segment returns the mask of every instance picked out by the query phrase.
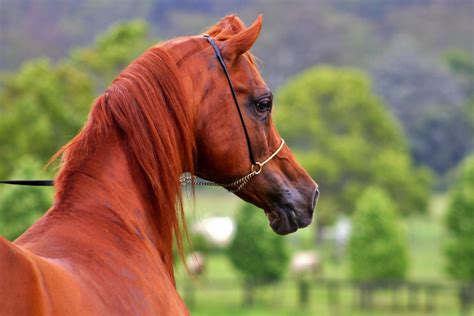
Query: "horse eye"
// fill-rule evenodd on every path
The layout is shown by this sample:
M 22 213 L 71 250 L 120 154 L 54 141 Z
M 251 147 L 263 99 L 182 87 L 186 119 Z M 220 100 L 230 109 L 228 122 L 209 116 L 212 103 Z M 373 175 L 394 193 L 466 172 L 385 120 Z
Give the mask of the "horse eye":
M 272 106 L 272 102 L 271 99 L 267 98 L 261 100 L 256 103 L 257 110 L 258 110 L 261 112 L 263 112 L 271 110 Z

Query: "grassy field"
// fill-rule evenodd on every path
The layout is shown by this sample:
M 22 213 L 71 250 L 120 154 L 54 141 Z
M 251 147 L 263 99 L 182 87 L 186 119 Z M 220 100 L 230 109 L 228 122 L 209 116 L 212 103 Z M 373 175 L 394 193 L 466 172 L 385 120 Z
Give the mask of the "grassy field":
M 451 286 L 446 289 L 431 293 L 421 292 L 417 294 L 419 307 L 415 310 L 408 309 L 409 293 L 405 290 L 398 293 L 400 306 L 393 308 L 393 292 L 389 290 L 379 290 L 375 296 L 376 303 L 373 310 L 362 310 L 356 307 L 358 303 L 358 292 L 349 287 L 342 289 L 338 292 L 338 305 L 331 301 L 326 287 L 314 281 L 310 286 L 309 304 L 305 307 L 299 306 L 297 282 L 288 275 L 282 283 L 262 288 L 257 291 L 255 306 L 245 307 L 243 303 L 244 292 L 239 276 L 223 252 L 218 252 L 208 257 L 205 275 L 195 280 L 188 276 L 180 263 L 176 272 L 178 287 L 194 315 L 237 315 L 242 316 L 279 315 L 356 315 L 366 316 L 379 315 L 459 315 L 455 286 L 446 277 L 443 271 L 443 263 L 442 249 L 443 231 L 442 222 L 445 197 L 439 196 L 432 199 L 429 216 L 416 216 L 404 219 L 410 251 L 410 259 L 409 280 L 424 282 L 440 282 Z M 196 191 L 196 204 L 188 203 L 187 216 L 192 221 L 212 216 L 223 216 L 235 214 L 242 202 L 234 196 L 219 189 Z M 315 248 L 323 259 L 323 271 L 320 277 L 341 280 L 348 279 L 348 262 L 335 263 L 332 258 L 330 245 Z M 293 249 L 306 248 L 313 243 L 314 230 L 307 228 L 287 237 Z M 435 309 L 429 310 L 429 302 L 435 302 Z

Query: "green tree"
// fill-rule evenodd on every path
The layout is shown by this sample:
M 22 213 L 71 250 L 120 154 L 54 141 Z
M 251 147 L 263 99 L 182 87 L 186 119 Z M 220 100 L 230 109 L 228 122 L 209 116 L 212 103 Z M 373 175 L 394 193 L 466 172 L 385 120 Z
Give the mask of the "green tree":
M 277 92 L 276 123 L 282 135 L 292 147 L 305 168 L 320 185 L 322 194 L 318 206 L 317 219 L 319 225 L 329 224 L 338 213 L 351 213 L 356 200 L 368 183 L 383 188 L 399 206 L 399 211 L 406 213 L 421 212 L 425 211 L 429 192 L 429 175 L 426 170 L 415 169 L 398 124 L 374 94 L 368 77 L 360 71 L 348 68 L 314 67 L 293 78 Z
M 281 279 L 286 271 L 289 261 L 289 251 L 283 237 L 273 233 L 269 228 L 265 217 L 261 215 L 261 210 L 249 204 L 245 204 L 239 211 L 237 217 L 237 229 L 236 234 L 228 250 L 229 257 L 232 263 L 242 276 L 247 287 L 246 294 L 246 302 L 251 305 L 254 294 L 253 292 L 254 286 L 277 281 Z
M 114 26 L 98 38 L 94 47 L 75 50 L 70 57 L 54 65 L 48 59 L 39 59 L 27 62 L 15 73 L 4 75 L 1 81 L 2 87 L 0 91 L 0 153 L 0 178 L 5 178 L 13 169 L 16 159 L 24 155 L 30 156 L 44 163 L 63 145 L 78 132 L 84 121 L 97 90 L 101 90 L 134 58 L 148 45 L 146 41 L 147 27 L 143 22 L 135 21 Z
M 406 274 L 408 264 L 407 247 L 406 241 L 396 215 L 394 204 L 385 192 L 376 188 L 367 188 L 357 202 L 356 210 L 353 216 L 353 221 L 351 234 L 348 247 L 348 251 L 352 277 L 357 280 L 365 281 L 388 280 L 399 280 L 404 278 Z
M 446 55 L 446 60 L 451 70 L 456 74 L 457 74 L 462 81 L 464 85 L 464 89 L 467 95 L 474 99 L 474 60 L 471 54 L 465 51 L 461 50 L 450 50 Z
M 148 23 L 139 20 L 118 24 L 111 27 L 105 32 L 97 37 L 94 47 L 76 49 L 71 54 L 71 61 L 79 68 L 86 71 L 90 77 L 95 79 L 95 85 L 100 91 L 106 88 L 119 73 L 122 70 L 135 58 L 139 56 L 143 51 L 152 44 L 147 40 L 148 34 Z
M 458 170 L 459 176 L 450 193 L 448 210 L 445 223 L 448 233 L 445 250 L 447 261 L 447 272 L 455 279 L 462 281 L 474 281 L 474 183 L 474 156 L 469 156 L 461 165 Z
M 51 205 L 52 197 L 52 190 L 48 188 L 38 187 L 8 186 L 2 186 L 0 193 L 0 234 L 11 240 L 15 239 L 37 220 Z M 15 171 L 10 178 L 15 179 L 38 179 L 45 178 L 46 174 L 42 170 L 41 164 L 30 158 L 26 157 L 16 161 Z
M 85 120 L 88 109 L 93 97 L 93 88 L 89 79 L 86 74 L 70 64 L 65 62 L 55 65 L 43 58 L 23 64 L 16 74 L 6 75 L 3 81 L 3 88 L 0 94 L 0 150 L 2 154 L 0 158 L 0 177 L 3 178 L 14 169 L 18 157 L 28 155 L 43 163 L 74 135 L 82 125 Z
M 387 51 L 374 66 L 372 70 L 375 90 L 383 99 L 390 110 L 399 119 L 408 138 L 411 154 L 417 164 L 428 166 L 435 171 L 441 174 L 456 166 L 470 149 L 470 141 L 468 124 L 464 117 L 464 110 L 465 96 L 459 81 L 438 60 L 430 58 L 427 53 L 419 49 L 414 40 L 409 37 L 402 36 L 395 38 Z M 443 148 L 442 152 L 438 148 Z

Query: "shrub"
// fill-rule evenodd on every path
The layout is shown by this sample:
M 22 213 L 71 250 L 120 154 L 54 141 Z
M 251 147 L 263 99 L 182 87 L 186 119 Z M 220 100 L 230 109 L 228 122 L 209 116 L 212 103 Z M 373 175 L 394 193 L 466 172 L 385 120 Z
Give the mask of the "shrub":
M 461 166 L 458 170 L 459 176 L 450 193 L 448 209 L 445 223 L 448 231 L 448 236 L 445 248 L 445 252 L 447 259 L 447 272 L 455 279 L 463 281 L 474 281 L 474 156 L 470 156 Z
M 364 281 L 368 281 L 399 280 L 405 277 L 408 263 L 406 242 L 394 211 L 395 207 L 393 203 L 384 191 L 376 188 L 369 188 L 362 195 L 357 202 L 356 210 L 353 216 L 352 230 L 349 242 L 349 255 L 352 277 L 357 280 Z
M 228 249 L 231 262 L 241 274 L 247 283 L 264 283 L 276 281 L 281 279 L 287 269 L 289 258 L 288 250 L 285 238 L 276 234 L 269 228 L 266 218 L 259 209 L 249 204 L 245 204 L 240 210 L 237 216 L 237 229 L 235 237 Z
M 329 225 L 339 214 L 352 212 L 357 199 L 368 183 L 383 189 L 392 199 L 397 201 L 398 211 L 405 213 L 423 213 L 426 209 L 430 187 L 429 171 L 415 167 L 409 154 L 409 150 L 398 122 L 384 106 L 383 102 L 374 93 L 371 80 L 366 73 L 350 68 L 318 67 L 308 69 L 291 79 L 279 89 L 276 100 L 278 104 L 275 120 L 280 132 L 305 168 L 321 186 L 324 196 L 318 204 L 317 225 Z
M 17 186 L 3 186 L 0 191 L 0 235 L 5 236 L 7 239 L 14 240 L 30 226 L 51 206 L 52 194 L 52 189 L 41 187 Z M 12 179 L 37 179 L 46 177 L 40 164 L 31 158 L 24 158 L 17 161 L 16 170 L 10 177 Z

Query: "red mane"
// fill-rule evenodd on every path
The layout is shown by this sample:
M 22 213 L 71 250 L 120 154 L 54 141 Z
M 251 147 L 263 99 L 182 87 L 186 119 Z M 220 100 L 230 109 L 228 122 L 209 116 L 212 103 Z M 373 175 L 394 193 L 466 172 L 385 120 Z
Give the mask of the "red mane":
M 153 47 L 130 64 L 114 81 L 107 91 L 94 102 L 86 124 L 80 133 L 51 159 L 63 156 L 61 168 L 55 180 L 56 192 L 56 203 L 66 203 L 64 198 L 69 189 L 68 184 L 75 174 L 79 172 L 90 155 L 100 146 L 104 138 L 112 133 L 117 135 L 128 157 L 131 171 L 142 183 L 136 183 L 148 201 L 149 213 L 153 214 L 158 231 L 162 234 L 160 242 L 162 246 L 171 244 L 174 234 L 177 240 L 178 246 L 182 250 L 179 219 L 184 219 L 179 178 L 184 171 L 193 171 L 193 157 L 195 147 L 191 113 L 187 96 L 178 78 L 176 64 L 170 55 L 158 47 Z M 172 256 L 170 248 L 167 255 L 165 262 L 172 263 Z

